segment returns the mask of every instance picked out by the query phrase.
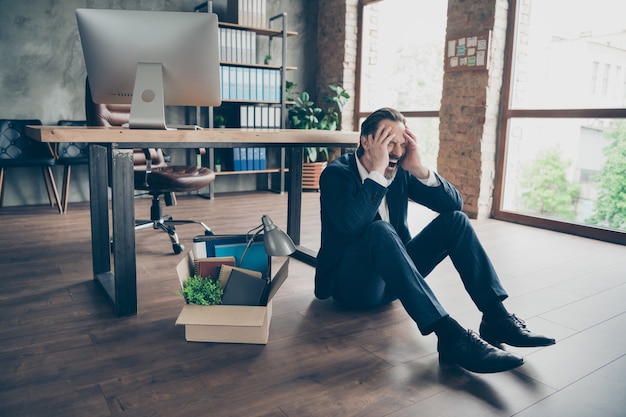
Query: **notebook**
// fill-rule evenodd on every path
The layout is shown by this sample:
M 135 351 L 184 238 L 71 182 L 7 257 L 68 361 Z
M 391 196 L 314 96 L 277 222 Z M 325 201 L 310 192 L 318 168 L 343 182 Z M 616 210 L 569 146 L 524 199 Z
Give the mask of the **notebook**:
M 269 286 L 267 281 L 246 271 L 239 268 L 233 268 L 230 272 L 224 288 L 224 292 L 222 298 L 222 305 L 241 305 L 256 306 L 265 305 L 265 299 Z

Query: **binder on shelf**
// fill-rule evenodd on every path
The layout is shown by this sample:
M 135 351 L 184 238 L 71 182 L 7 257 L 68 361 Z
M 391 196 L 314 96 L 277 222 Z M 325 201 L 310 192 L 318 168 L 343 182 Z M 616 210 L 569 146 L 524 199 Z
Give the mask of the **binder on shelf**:
M 241 163 L 240 148 L 233 148 L 232 151 L 233 151 L 234 171 L 241 171 L 242 169 Z
M 227 61 L 232 62 L 234 62 L 234 52 L 235 54 L 234 48 L 235 40 L 234 42 L 235 35 L 234 30 L 230 29 L 228 29 L 227 34 Z
M 246 155 L 247 163 L 247 170 L 254 170 L 254 148 L 246 148 L 247 157 Z
M 259 150 L 259 163 L 260 161 L 259 169 L 261 170 L 265 170 L 267 169 L 266 156 L 266 148 L 264 147 L 260 147 Z
M 241 128 L 246 128 L 248 127 L 247 114 L 247 106 L 243 105 L 239 107 L 240 118 L 240 122 L 239 124 Z
M 227 53 L 227 28 L 219 28 L 219 32 L 220 54 L 220 60 L 224 61 L 225 59 L 226 61 Z
M 270 76 L 271 74 L 270 69 L 262 69 L 263 77 L 262 86 L 262 99 L 266 101 L 270 100 L 269 88 L 270 82 Z
M 225 99 L 230 99 L 230 83 L 229 76 L 230 72 L 228 67 L 224 66 L 220 66 L 221 78 L 221 88 L 222 98 Z
M 237 74 L 236 67 L 229 66 L 225 68 L 227 68 L 229 73 L 228 77 L 229 81 L 229 98 L 232 99 L 236 99 L 237 85 Z
M 243 92 L 241 98 L 244 100 L 249 100 L 251 99 L 250 94 L 250 71 L 251 69 L 247 67 L 243 67 L 245 68 L 242 68 L 242 88 Z
M 258 68 L 257 68 L 255 72 L 256 74 L 256 82 L 257 90 L 256 94 L 257 96 L 257 100 L 264 100 L 264 83 L 263 85 L 264 77 L 264 69 Z
M 265 106 L 261 108 L 261 114 L 260 127 L 266 128 L 270 128 L 271 126 L 269 122 L 269 112 L 270 106 Z
M 250 68 L 249 78 L 250 78 L 249 82 L 250 86 L 250 99 L 255 101 L 258 100 L 258 94 L 257 77 L 256 72 L 257 74 L 258 68 Z
M 256 125 L 254 122 L 254 107 L 256 106 L 247 106 L 248 114 L 248 118 L 250 127 L 256 127 Z
M 234 33 L 235 38 L 235 42 L 233 48 L 235 52 L 234 58 L 234 62 L 241 63 L 243 63 L 243 48 L 244 50 L 243 41 L 243 32 L 239 30 L 235 30 Z
M 254 147 L 253 150 L 253 169 L 256 170 L 260 170 L 260 148 L 258 147 Z
M 235 67 L 237 75 L 237 88 L 236 97 L 234 97 L 238 100 L 242 99 L 244 95 L 244 68 L 242 67 Z
M 277 88 L 278 90 L 278 79 L 280 75 L 278 71 L 274 70 L 271 70 L 270 77 L 270 82 L 269 86 L 270 96 L 269 100 L 272 101 L 279 101 L 278 93 Z
M 242 147 L 243 148 L 239 148 L 238 147 L 240 156 L 239 157 L 241 162 L 240 169 L 241 171 L 245 171 L 248 169 L 247 164 L 247 149 Z

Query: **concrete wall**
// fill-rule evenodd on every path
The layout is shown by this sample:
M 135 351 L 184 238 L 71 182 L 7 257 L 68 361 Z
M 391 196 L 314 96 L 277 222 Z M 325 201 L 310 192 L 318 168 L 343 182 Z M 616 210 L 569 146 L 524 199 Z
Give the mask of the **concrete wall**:
M 192 11 L 200 0 L 0 0 L 0 118 L 39 118 L 44 124 L 55 124 L 62 119 L 84 119 L 84 85 L 86 74 L 74 13 L 77 7 L 148 10 Z M 296 65 L 299 69 L 289 74 L 291 80 L 310 89 L 315 87 L 316 65 L 317 1 L 266 0 L 268 17 L 284 11 L 288 14 L 288 30 L 299 32 L 299 36 L 289 38 L 288 57 L 289 65 Z M 8 169 L 5 181 L 5 206 L 18 205 L 47 204 L 47 198 L 43 179 L 38 169 Z M 72 173 L 72 190 L 70 201 L 84 201 L 88 200 L 87 170 L 78 166 Z M 181 123 L 184 117 L 181 109 L 168 109 L 168 122 Z M 55 174 L 59 187 L 62 180 L 62 170 L 55 166 Z M 189 159 L 186 155 L 180 155 L 180 150 L 174 152 L 174 160 Z

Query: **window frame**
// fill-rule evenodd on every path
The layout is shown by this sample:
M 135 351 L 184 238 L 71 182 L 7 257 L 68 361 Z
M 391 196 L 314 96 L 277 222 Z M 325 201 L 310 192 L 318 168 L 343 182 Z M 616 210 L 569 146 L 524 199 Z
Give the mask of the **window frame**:
M 557 220 L 538 217 L 503 210 L 504 184 L 505 169 L 508 141 L 508 128 L 511 118 L 614 118 L 626 119 L 626 108 L 589 108 L 567 109 L 528 109 L 511 108 L 511 101 L 513 70 L 515 59 L 515 50 L 517 30 L 517 19 L 520 0 L 511 0 L 508 15 L 503 82 L 499 116 L 499 124 L 497 136 L 496 167 L 496 172 L 494 188 L 492 215 L 494 219 L 552 230 L 614 243 L 626 244 L 626 232 Z
M 358 23 L 357 46 L 356 82 L 356 86 L 355 109 L 353 123 L 358 129 L 360 125 L 360 121 L 370 115 L 372 112 L 363 112 L 361 109 L 361 105 L 360 100 L 362 67 L 363 45 L 363 39 L 364 9 L 366 6 L 385 1 L 383 0 L 360 0 L 359 2 L 357 19 Z M 439 118 L 440 114 L 439 110 L 427 110 L 423 111 L 411 110 L 402 110 L 402 114 L 408 118 Z

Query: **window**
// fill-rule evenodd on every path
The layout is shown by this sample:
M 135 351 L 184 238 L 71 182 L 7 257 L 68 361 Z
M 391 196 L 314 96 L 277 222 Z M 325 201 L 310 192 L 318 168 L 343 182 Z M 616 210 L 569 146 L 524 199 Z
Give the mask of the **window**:
M 626 64 L 626 29 L 622 17 L 626 11 L 626 4 L 620 0 L 597 0 L 593 2 L 572 2 L 568 0 L 514 0 L 510 12 L 515 13 L 515 26 L 509 43 L 513 51 L 504 79 L 510 79 L 510 85 L 504 87 L 510 102 L 504 102 L 500 136 L 503 145 L 499 157 L 503 168 L 497 183 L 495 217 L 533 224 L 612 241 L 626 242 L 626 204 L 622 203 L 626 192 L 626 83 L 622 69 Z M 561 18 L 566 9 L 567 19 Z
M 447 15 L 447 1 L 413 0 L 383 0 L 375 2 L 364 1 L 361 10 L 361 35 L 358 105 L 357 114 L 359 118 L 358 126 L 367 115 L 380 107 L 395 107 L 407 117 L 407 123 L 416 135 L 424 163 L 431 168 L 436 169 L 436 164 L 439 140 L 439 122 L 438 113 L 441 99 L 443 75 L 443 60 Z

